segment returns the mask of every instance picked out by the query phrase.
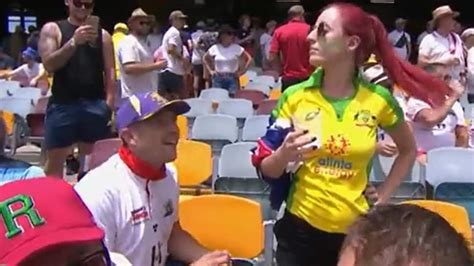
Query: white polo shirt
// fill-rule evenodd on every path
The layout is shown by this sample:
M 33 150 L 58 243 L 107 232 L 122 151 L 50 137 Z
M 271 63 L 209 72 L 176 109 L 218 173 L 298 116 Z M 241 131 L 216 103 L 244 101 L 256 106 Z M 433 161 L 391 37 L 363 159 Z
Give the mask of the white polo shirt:
M 146 38 L 140 39 L 133 35 L 129 34 L 123 38 L 119 45 L 118 52 L 119 67 L 121 75 L 120 75 L 122 94 L 122 98 L 128 97 L 134 94 L 150 92 L 157 90 L 157 76 L 156 72 L 152 71 L 137 75 L 127 75 L 124 70 L 124 65 L 128 63 L 145 63 L 152 64 L 154 61 L 153 55 L 149 48 L 148 42 Z
M 421 42 L 419 49 L 419 54 L 424 56 L 434 63 L 441 62 L 445 62 L 446 59 L 454 56 L 454 57 L 459 59 L 460 64 L 456 66 L 449 67 L 450 74 L 454 79 L 459 80 L 460 76 L 460 73 L 464 71 L 464 53 L 461 39 L 456 33 L 451 33 L 448 37 L 444 37 L 435 31 L 425 36 Z
M 185 72 L 184 67 L 182 62 L 169 54 L 168 49 L 173 45 L 175 46 L 179 54 L 183 54 L 183 43 L 181 38 L 180 31 L 176 28 L 172 26 L 168 30 L 164 35 L 162 44 L 163 48 L 163 53 L 164 57 L 167 61 L 167 66 L 166 70 L 167 70 L 177 75 L 184 75 Z
M 168 254 L 168 242 L 173 225 L 178 221 L 178 211 L 179 189 L 176 179 L 176 173 L 171 165 L 166 165 L 167 177 L 159 181 L 148 181 L 132 173 L 118 155 L 114 155 L 107 162 L 90 172 L 74 187 L 93 215 L 96 222 L 105 232 L 105 243 L 110 252 L 122 253 L 134 265 L 153 265 L 160 266 L 164 265 Z
M 414 134 L 418 149 L 421 149 L 426 152 L 436 148 L 445 147 L 454 147 L 456 138 L 455 133 L 455 128 L 458 126 L 466 126 L 463 109 L 460 103 L 456 102 L 447 116 L 441 123 L 430 129 L 424 127 L 418 123 L 412 122 Z M 427 103 L 418 99 L 410 98 L 407 103 L 407 118 L 413 121 L 418 113 L 422 110 L 427 109 L 431 109 L 431 106 Z
M 210 48 L 208 52 L 211 57 L 213 57 L 215 66 L 215 71 L 218 73 L 236 73 L 239 68 L 239 57 L 244 53 L 244 48 L 237 44 L 232 44 L 226 47 L 220 44 L 215 44 Z

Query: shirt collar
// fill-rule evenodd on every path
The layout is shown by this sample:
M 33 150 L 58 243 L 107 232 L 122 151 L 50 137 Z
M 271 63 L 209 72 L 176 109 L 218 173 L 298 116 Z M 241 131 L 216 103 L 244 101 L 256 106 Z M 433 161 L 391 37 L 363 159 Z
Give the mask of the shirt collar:
M 322 86 L 322 80 L 324 76 L 324 71 L 322 67 L 318 67 L 311 75 L 308 79 L 301 84 L 302 88 L 316 88 L 320 89 Z M 356 88 L 360 85 L 363 80 L 361 77 L 359 70 L 353 80 L 354 85 Z

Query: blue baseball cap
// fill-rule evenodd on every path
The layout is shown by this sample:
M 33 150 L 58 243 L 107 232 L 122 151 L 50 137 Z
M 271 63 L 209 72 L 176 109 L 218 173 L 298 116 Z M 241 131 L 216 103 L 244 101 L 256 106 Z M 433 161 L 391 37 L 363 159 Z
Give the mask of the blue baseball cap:
M 116 116 L 116 124 L 119 132 L 133 124 L 140 121 L 143 121 L 162 111 L 168 110 L 180 115 L 186 113 L 190 110 L 190 106 L 185 101 L 179 100 L 168 101 L 155 92 L 146 93 L 136 94 L 129 97 L 121 104 Z
M 34 60 L 38 57 L 38 52 L 34 49 L 30 47 L 29 47 L 23 51 L 22 54 L 25 57 L 27 57 Z

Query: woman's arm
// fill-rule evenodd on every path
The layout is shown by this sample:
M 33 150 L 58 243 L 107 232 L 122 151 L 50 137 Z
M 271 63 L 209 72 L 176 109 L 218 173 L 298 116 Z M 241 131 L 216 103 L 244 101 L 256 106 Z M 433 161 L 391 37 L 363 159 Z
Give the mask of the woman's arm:
M 209 53 L 210 52 L 206 52 L 204 56 L 203 57 L 203 63 L 205 68 L 210 74 L 211 77 L 214 73 L 214 69 L 215 69 L 213 62 L 212 57 Z
M 402 122 L 394 128 L 387 131 L 393 140 L 397 147 L 399 152 L 397 157 L 394 162 L 385 182 L 378 188 L 378 194 L 379 198 L 376 204 L 382 204 L 387 203 L 391 196 L 411 170 L 416 157 L 416 144 L 412 133 L 406 122 Z
M 240 57 L 241 62 L 244 62 L 243 67 L 243 68 L 238 71 L 239 76 L 245 74 L 245 73 L 248 69 L 252 60 L 252 58 L 250 54 L 244 50 Z

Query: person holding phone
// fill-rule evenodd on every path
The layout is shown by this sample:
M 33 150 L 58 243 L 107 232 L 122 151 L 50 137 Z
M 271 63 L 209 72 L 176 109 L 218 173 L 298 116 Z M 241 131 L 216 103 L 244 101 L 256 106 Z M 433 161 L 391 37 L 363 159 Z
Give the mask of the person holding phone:
M 52 87 L 52 95 L 46 112 L 45 129 L 45 144 L 47 151 L 47 157 L 45 171 L 48 175 L 62 178 L 64 161 L 69 154 L 73 145 L 77 144 L 79 147 L 80 159 L 91 152 L 93 143 L 98 140 L 109 136 L 110 130 L 108 126 L 111 116 L 111 111 L 114 106 L 115 88 L 114 54 L 111 35 L 101 27 L 98 17 L 91 17 L 95 3 L 91 0 L 66 0 L 65 3 L 68 8 L 69 14 L 68 18 L 60 21 L 46 23 L 43 27 L 40 34 L 39 51 L 45 70 L 54 76 Z
M 275 225 L 274 230 L 278 243 L 276 259 L 279 266 L 295 265 L 304 266 L 310 265 L 327 266 L 337 265 L 338 255 L 348 228 L 358 217 L 368 211 L 369 204 L 364 192 L 368 186 L 368 175 L 372 158 L 375 152 L 377 127 L 381 127 L 389 134 L 398 148 L 398 154 L 386 181 L 377 188 L 375 206 L 388 203 L 392 194 L 409 172 L 416 156 L 415 140 L 404 118 L 401 108 L 388 89 L 371 83 L 361 78 L 358 70 L 373 52 L 377 56 L 394 82 L 405 89 L 406 93 L 435 105 L 442 105 L 449 90 L 446 84 L 397 56 L 387 37 L 385 27 L 378 18 L 367 13 L 357 6 L 349 3 L 336 3 L 324 8 L 308 37 L 310 45 L 310 65 L 320 67 L 305 81 L 289 88 L 284 92 L 270 118 L 270 126 L 253 151 L 252 161 L 259 173 L 272 187 L 270 196 L 272 207 L 279 208 L 282 201 L 286 201 L 285 215 Z M 317 119 L 321 120 L 320 129 L 315 130 L 312 126 Z M 294 162 L 302 161 L 297 167 L 288 167 Z M 293 117 L 299 117 L 297 126 Z

